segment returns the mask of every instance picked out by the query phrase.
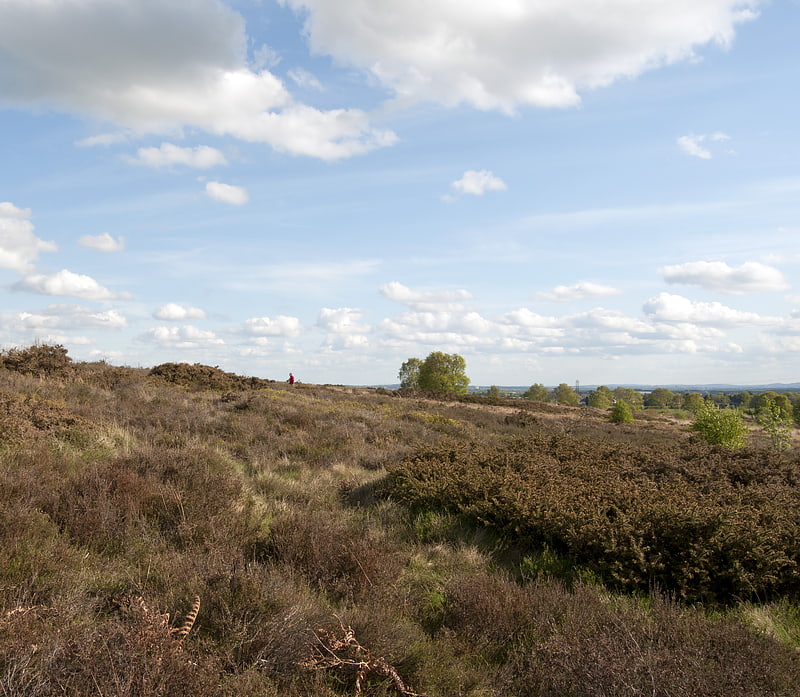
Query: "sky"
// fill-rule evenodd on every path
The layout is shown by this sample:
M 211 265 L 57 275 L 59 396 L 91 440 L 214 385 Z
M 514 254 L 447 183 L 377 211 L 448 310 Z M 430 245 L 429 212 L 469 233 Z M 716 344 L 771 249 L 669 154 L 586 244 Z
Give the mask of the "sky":
M 62 343 L 73 359 L 142 367 L 168 362 L 202 363 L 245 375 L 284 380 L 291 370 L 301 382 L 363 385 L 396 383 L 401 362 L 437 351 L 463 355 L 473 385 L 800 382 L 800 0 L 148 0 L 0 0 L 0 348 Z

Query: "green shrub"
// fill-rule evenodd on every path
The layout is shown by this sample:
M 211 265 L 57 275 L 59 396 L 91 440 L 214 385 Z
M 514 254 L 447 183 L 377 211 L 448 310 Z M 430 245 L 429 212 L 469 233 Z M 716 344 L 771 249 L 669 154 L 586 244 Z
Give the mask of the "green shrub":
M 721 445 L 733 449 L 743 448 L 746 443 L 747 428 L 740 413 L 732 409 L 720 409 L 709 403 L 704 402 L 696 408 L 695 420 L 690 428 L 698 434 L 707 442 L 713 445 Z
M 757 414 L 757 422 L 768 434 L 772 447 L 778 451 L 786 450 L 791 447 L 792 435 L 792 425 L 790 413 L 779 405 L 776 401 L 770 398 L 766 398 L 760 402 Z
M 633 423 L 634 419 L 631 408 L 627 402 L 620 400 L 613 405 L 610 417 L 610 420 L 614 423 Z

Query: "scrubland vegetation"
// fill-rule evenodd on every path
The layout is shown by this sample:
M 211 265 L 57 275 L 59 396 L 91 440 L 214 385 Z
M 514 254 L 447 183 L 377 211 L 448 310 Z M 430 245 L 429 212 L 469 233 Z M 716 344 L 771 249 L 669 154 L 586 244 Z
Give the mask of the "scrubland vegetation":
M 800 694 L 800 460 L 796 449 L 777 449 L 764 437 L 735 450 L 705 442 L 682 421 L 635 411 L 632 423 L 611 423 L 609 410 L 489 397 L 449 398 L 428 393 L 285 384 L 235 376 L 211 367 L 168 364 L 150 370 L 72 363 L 65 354 L 44 350 L 37 356 L 20 353 L 0 366 L 0 694 L 4 697 L 189 695 L 193 697 L 374 695 L 598 697 L 627 696 L 791 696 Z

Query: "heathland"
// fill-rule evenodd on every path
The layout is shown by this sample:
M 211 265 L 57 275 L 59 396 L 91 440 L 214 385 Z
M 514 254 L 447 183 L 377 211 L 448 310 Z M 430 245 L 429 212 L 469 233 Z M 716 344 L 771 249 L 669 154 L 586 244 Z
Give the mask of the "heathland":
M 777 450 L 763 437 L 735 450 L 709 444 L 671 414 L 636 411 L 633 423 L 611 423 L 609 410 L 474 395 L 455 398 L 430 393 L 285 383 L 240 377 L 204 365 L 168 364 L 148 370 L 69 361 L 64 355 L 31 352 L 0 366 L 0 696 L 5 697 L 105 696 L 124 697 L 281 697 L 353 695 L 612 697 L 633 696 L 797 696 L 800 692 L 800 456 L 797 449 Z

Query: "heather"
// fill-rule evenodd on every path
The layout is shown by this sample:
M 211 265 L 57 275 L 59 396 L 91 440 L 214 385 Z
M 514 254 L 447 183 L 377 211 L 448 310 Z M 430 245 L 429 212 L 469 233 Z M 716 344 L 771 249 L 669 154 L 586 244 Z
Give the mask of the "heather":
M 633 423 L 612 423 L 606 410 L 472 396 L 458 400 L 430 393 L 279 383 L 236 376 L 207 366 L 167 364 L 148 370 L 69 361 L 63 354 L 44 351 L 41 355 L 15 354 L 0 369 L 0 694 L 5 696 L 118 695 L 267 696 L 424 694 L 434 696 L 796 695 L 800 683 L 799 474 L 797 451 L 772 449 L 758 442 L 736 450 L 706 444 L 687 427 L 665 416 L 637 413 Z

